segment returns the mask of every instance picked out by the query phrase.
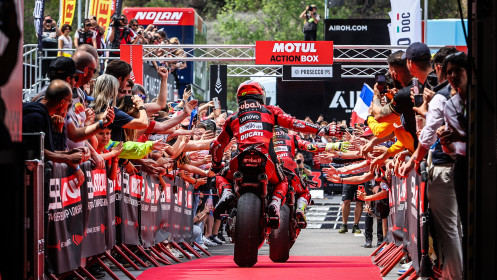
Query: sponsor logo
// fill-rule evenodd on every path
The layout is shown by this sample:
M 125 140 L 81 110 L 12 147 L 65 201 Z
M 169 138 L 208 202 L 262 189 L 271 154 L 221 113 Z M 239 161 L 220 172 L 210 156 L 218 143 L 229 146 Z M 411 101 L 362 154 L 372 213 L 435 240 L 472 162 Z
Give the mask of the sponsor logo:
M 278 52 L 293 52 L 314 53 L 318 50 L 315 49 L 315 43 L 275 43 L 273 49 L 273 53 Z
M 259 109 L 261 108 L 261 104 L 257 102 L 248 102 L 245 100 L 239 107 L 240 110 L 251 109 Z
M 246 157 L 243 159 L 243 163 L 246 164 L 260 164 L 262 163 L 262 159 L 257 157 L 258 158 L 250 157 Z
M 397 25 L 397 29 L 396 32 L 399 33 L 408 33 L 407 37 L 408 35 L 409 36 L 411 32 L 411 15 L 408 11 L 407 13 L 397 13 L 396 19 L 401 23 Z M 410 45 L 411 43 L 411 38 L 408 37 L 402 38 L 402 37 L 397 39 L 397 45 Z
M 330 31 L 366 31 L 368 30 L 368 26 L 366 25 L 330 25 L 329 30 Z
M 245 114 L 247 115 L 243 115 L 240 119 L 240 123 L 242 123 L 242 124 L 246 122 L 246 121 L 257 120 L 261 120 L 261 118 L 260 114 Z
M 293 122 L 293 127 L 296 128 L 302 128 L 306 127 L 306 125 L 296 120 Z
M 284 145 L 285 143 L 285 141 L 283 140 L 276 140 L 275 142 L 274 140 L 274 145 Z
M 183 15 L 183 12 L 155 12 L 152 11 L 148 12 L 139 12 L 135 15 L 135 19 L 139 20 L 153 20 L 153 24 L 160 25 L 165 24 L 169 24 L 173 25 L 178 24 L 180 20 Z
M 263 128 L 263 127 L 262 123 L 258 122 L 250 122 L 242 126 L 240 126 L 239 131 L 240 135 L 241 134 L 247 131 L 252 130 L 262 130 Z
M 240 140 L 242 141 L 242 140 L 256 136 L 263 136 L 263 132 L 259 131 L 252 131 L 254 132 L 250 132 L 241 136 Z
M 276 153 L 281 152 L 285 152 L 289 151 L 289 147 L 287 146 L 278 146 L 274 148 L 274 150 Z
M 83 236 L 81 235 L 73 235 L 72 238 L 74 244 L 79 245 L 80 245 L 83 239 Z

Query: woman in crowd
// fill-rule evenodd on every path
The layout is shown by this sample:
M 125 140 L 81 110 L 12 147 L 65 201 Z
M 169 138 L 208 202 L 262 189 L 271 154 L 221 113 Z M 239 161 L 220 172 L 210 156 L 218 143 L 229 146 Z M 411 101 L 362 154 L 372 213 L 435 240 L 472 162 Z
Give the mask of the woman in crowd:
M 73 48 L 73 44 L 70 36 L 69 35 L 72 30 L 72 27 L 68 24 L 64 24 L 61 29 L 62 35 L 58 37 L 58 49 L 71 49 Z M 72 52 L 70 51 L 59 51 L 57 56 L 61 56 L 70 57 L 72 56 Z

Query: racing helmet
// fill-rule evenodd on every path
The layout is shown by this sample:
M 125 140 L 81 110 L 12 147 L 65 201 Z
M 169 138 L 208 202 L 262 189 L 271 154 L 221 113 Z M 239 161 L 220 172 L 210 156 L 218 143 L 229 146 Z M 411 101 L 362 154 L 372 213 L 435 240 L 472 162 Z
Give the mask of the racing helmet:
M 259 101 L 260 103 L 265 104 L 266 98 L 266 94 L 265 90 L 263 86 L 257 82 L 252 80 L 248 80 L 240 84 L 237 91 L 237 101 L 238 103 L 244 100 L 249 99 L 255 99 Z

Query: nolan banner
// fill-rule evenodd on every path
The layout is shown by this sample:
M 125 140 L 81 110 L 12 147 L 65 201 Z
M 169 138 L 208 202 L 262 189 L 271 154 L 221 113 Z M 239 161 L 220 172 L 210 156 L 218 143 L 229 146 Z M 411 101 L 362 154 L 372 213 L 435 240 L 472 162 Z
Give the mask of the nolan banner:
M 391 0 L 392 9 L 389 15 L 391 19 L 391 23 L 389 26 L 390 41 L 392 45 L 405 45 L 407 46 L 414 42 L 421 42 L 422 40 L 421 36 L 422 32 L 421 17 L 420 0 Z
M 389 45 L 390 43 L 389 39 L 388 26 L 391 20 L 385 19 L 325 19 L 325 41 L 332 41 L 337 45 Z
M 190 8 L 168 8 L 167 11 L 159 11 L 158 8 L 125 8 L 124 14 L 127 16 L 128 20 L 133 19 L 137 19 L 141 25 L 147 25 L 151 24 L 156 25 L 195 25 L 195 15 Z
M 110 23 L 110 19 L 112 14 L 113 1 L 111 0 L 92 0 L 90 4 L 90 15 L 94 15 L 97 17 L 97 21 L 99 25 L 103 27 L 106 32 L 105 37 L 106 37 L 108 29 Z M 69 0 L 64 0 L 67 1 Z
M 67 24 L 71 25 L 73 21 L 76 4 L 76 0 L 62 0 L 62 8 L 63 8 L 61 12 L 62 15 L 61 20 L 61 26 L 65 24 Z
M 210 65 L 210 99 L 217 97 L 220 102 L 222 108 L 227 109 L 227 65 Z
M 143 84 L 143 49 L 141 45 L 121 45 L 120 48 L 121 49 L 120 56 L 121 60 L 128 62 L 132 66 L 132 70 L 130 78 L 135 82 L 133 83 Z
M 333 42 L 329 41 L 256 41 L 256 64 L 296 65 L 304 64 L 309 65 L 333 65 Z

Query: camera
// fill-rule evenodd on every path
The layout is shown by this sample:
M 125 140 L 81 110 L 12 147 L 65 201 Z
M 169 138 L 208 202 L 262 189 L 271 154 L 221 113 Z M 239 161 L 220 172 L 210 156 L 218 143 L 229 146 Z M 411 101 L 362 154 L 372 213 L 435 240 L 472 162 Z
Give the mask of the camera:
M 298 165 L 302 164 L 302 160 L 301 159 L 297 159 L 296 162 Z
M 48 23 L 52 23 L 52 19 L 46 19 L 45 22 Z
M 124 15 L 120 15 L 114 14 L 111 18 L 112 23 L 113 21 L 113 26 L 116 28 L 120 28 L 122 25 L 121 21 L 125 22 L 126 20 L 125 16 Z

